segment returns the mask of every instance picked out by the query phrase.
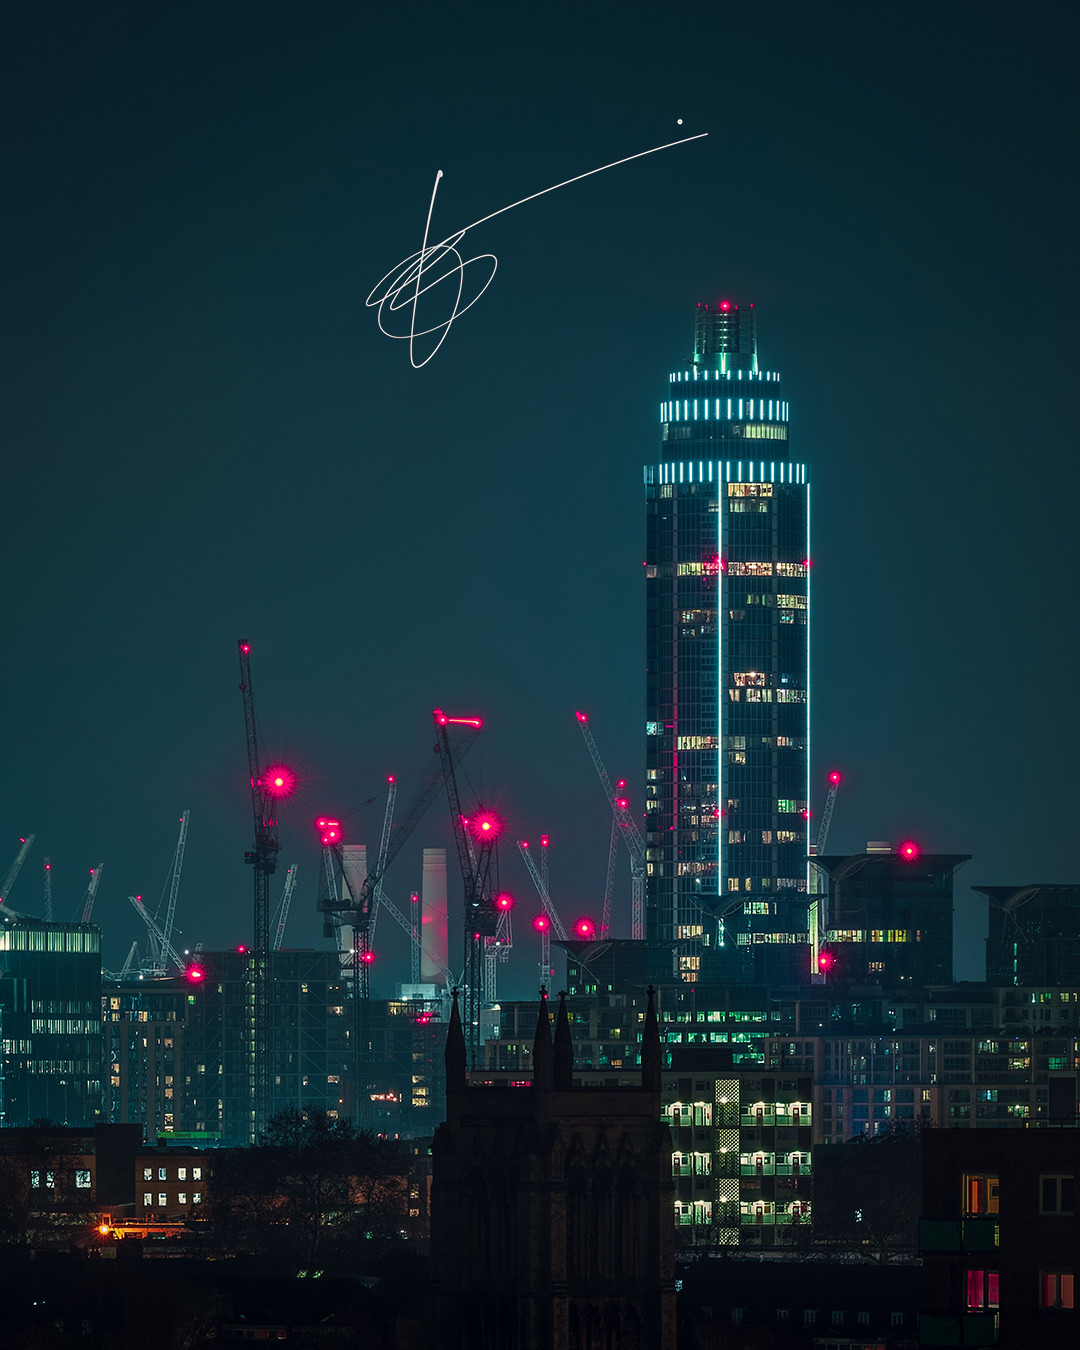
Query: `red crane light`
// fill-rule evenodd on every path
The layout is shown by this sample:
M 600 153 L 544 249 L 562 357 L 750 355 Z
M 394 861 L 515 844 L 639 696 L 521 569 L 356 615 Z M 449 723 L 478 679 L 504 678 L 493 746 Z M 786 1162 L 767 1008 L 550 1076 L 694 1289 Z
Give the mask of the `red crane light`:
M 533 921 L 533 926 L 536 931 L 543 933 L 550 927 L 550 921 L 546 914 L 538 914 Z
M 826 972 L 834 967 L 836 963 L 836 959 L 833 953 L 829 952 L 823 952 L 819 955 L 818 962 L 819 969 Z
M 236 949 L 238 954 L 246 954 L 248 948 L 243 944 L 239 944 Z
M 202 982 L 205 978 L 205 972 L 203 968 L 194 964 L 186 968 L 185 977 L 188 982 L 192 984 L 197 984 Z
M 595 926 L 589 918 L 581 918 L 575 925 L 575 931 L 580 938 L 589 939 L 593 937 L 595 933 Z
M 272 798 L 280 799 L 290 796 L 295 789 L 297 780 L 295 772 L 287 766 L 278 764 L 269 767 L 263 771 L 259 781 L 259 786 L 266 795 Z
M 906 861 L 915 861 L 920 857 L 921 850 L 917 842 L 910 840 L 906 840 L 900 844 L 898 851 L 900 857 Z
M 588 719 L 586 714 L 580 711 L 576 711 L 575 714 L 576 718 L 579 723 L 586 723 Z
M 540 843 L 542 848 L 545 848 L 549 846 L 549 836 L 546 834 L 542 834 L 540 837 Z
M 370 964 L 374 962 L 374 953 L 370 951 L 367 951 L 362 954 L 362 961 L 366 964 Z
M 503 892 L 497 895 L 495 902 L 496 907 L 506 912 L 512 908 L 514 903 L 513 898 L 508 892 Z
M 502 821 L 495 813 L 488 811 L 482 811 L 468 821 L 469 829 L 477 839 L 483 841 L 494 840 L 502 831 Z
M 842 780 L 842 775 L 837 771 L 831 771 L 828 776 L 828 781 L 832 784 L 839 784 Z
M 341 843 L 343 839 L 343 834 L 341 822 L 331 818 L 321 817 L 315 823 L 315 827 L 319 831 L 322 845 L 326 847 Z
M 726 311 L 730 310 L 731 306 L 730 302 L 725 300 L 726 301 L 721 301 L 719 307 L 722 311 Z

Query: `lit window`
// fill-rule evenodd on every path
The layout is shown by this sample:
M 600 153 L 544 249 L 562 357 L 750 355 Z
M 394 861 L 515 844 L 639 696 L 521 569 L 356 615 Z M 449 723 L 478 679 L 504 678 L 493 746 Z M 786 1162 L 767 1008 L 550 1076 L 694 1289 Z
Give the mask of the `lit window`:
M 153 1169 L 149 1167 L 145 1167 L 143 1170 L 143 1181 L 152 1180 L 153 1176 Z
M 158 1179 L 162 1181 L 167 1180 L 167 1169 L 164 1167 L 160 1167 L 158 1170 Z
M 30 1187 L 36 1189 L 41 1187 L 41 1175 L 40 1170 L 30 1170 Z
M 144 1207 L 148 1208 L 152 1207 L 153 1201 L 153 1197 L 152 1192 L 143 1192 L 142 1202 Z
M 202 1202 L 202 1197 L 201 1192 L 194 1192 L 192 1196 L 192 1204 L 198 1204 Z
M 1040 1293 L 1040 1308 L 1045 1309 L 1072 1309 L 1074 1305 L 1074 1276 L 1072 1270 L 1039 1271 Z
M 185 1192 L 178 1192 L 178 1203 L 182 1205 L 187 1204 L 187 1198 Z
M 980 1269 L 969 1269 L 966 1273 L 966 1307 L 968 1311 L 981 1311 L 999 1308 L 999 1272 Z
M 998 1176 L 994 1174 L 971 1173 L 963 1175 L 963 1213 L 967 1215 L 998 1214 Z
M 1046 1215 L 1072 1215 L 1074 1211 L 1074 1174 L 1042 1174 L 1040 1178 L 1040 1213 Z
M 192 1167 L 192 1179 L 196 1181 L 202 1181 L 202 1166 Z
M 91 1174 L 89 1170 L 85 1169 L 76 1169 L 75 1174 L 75 1185 L 77 1189 L 91 1189 Z
M 187 1167 L 179 1167 L 177 1171 L 177 1179 L 180 1181 L 187 1181 Z
M 159 1208 L 164 1209 L 167 1207 L 168 1201 L 167 1194 L 162 1192 L 163 1193 L 158 1193 L 158 1204 Z

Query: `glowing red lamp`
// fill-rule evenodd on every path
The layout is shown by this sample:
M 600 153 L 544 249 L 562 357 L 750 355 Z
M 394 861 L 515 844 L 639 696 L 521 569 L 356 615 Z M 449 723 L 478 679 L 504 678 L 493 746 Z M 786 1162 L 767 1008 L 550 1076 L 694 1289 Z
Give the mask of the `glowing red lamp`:
M 549 845 L 549 836 L 546 834 L 542 834 L 540 837 L 540 843 L 542 848 L 547 848 Z
M 720 302 L 719 308 L 723 311 L 729 311 L 731 307 L 730 302 L 725 300 L 725 301 Z
M 343 837 L 341 822 L 331 818 L 321 817 L 315 823 L 316 829 L 319 831 L 322 845 L 326 847 L 342 843 Z
M 366 964 L 371 964 L 375 961 L 374 953 L 370 951 L 367 951 L 363 953 L 361 960 Z
M 831 771 L 828 776 L 828 780 L 830 784 L 839 784 L 842 780 L 842 775 L 837 771 Z
M 836 959 L 833 953 L 829 952 L 823 952 L 819 955 L 818 962 L 818 966 L 821 971 L 826 972 L 835 967 Z
M 549 928 L 550 924 L 548 917 L 544 914 L 538 914 L 533 921 L 533 926 L 536 931 L 543 933 Z
M 915 861 L 920 857 L 921 850 L 917 842 L 910 840 L 906 840 L 900 844 L 898 851 L 899 856 L 906 861 Z
M 245 954 L 248 950 L 245 944 L 241 944 L 237 946 L 236 950 L 238 954 Z
M 575 925 L 575 931 L 580 938 L 589 939 L 593 937 L 595 932 L 595 927 L 591 920 L 587 918 L 581 918 Z
M 259 781 L 259 785 L 264 793 L 269 797 L 279 799 L 290 796 L 296 787 L 296 773 L 286 765 L 275 764 L 264 770 Z
M 578 722 L 581 723 L 586 723 L 588 719 L 586 714 L 580 711 L 576 711 L 575 715 Z
M 194 984 L 201 983 L 205 978 L 205 972 L 202 967 L 193 964 L 186 969 L 185 973 L 185 977 L 188 982 Z
M 491 811 L 481 811 L 469 821 L 469 827 L 475 838 L 481 841 L 488 841 L 496 839 L 501 832 L 502 822 L 500 818 Z
M 495 903 L 497 908 L 504 911 L 510 910 L 513 906 L 513 898 L 508 892 L 502 892 L 496 898 Z

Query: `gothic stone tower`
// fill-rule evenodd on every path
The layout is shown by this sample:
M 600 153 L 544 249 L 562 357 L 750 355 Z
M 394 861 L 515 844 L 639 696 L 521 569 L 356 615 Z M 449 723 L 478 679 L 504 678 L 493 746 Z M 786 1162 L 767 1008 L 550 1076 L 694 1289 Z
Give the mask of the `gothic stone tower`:
M 468 1084 L 463 1033 L 455 1002 L 447 1040 L 447 1120 L 436 1132 L 433 1150 L 432 1215 L 432 1346 L 440 1350 L 675 1350 L 673 1195 L 670 1134 L 660 1115 L 661 1050 L 651 989 L 642 1045 L 642 1086 L 574 1086 L 572 1043 L 563 994 L 553 1043 L 545 993 L 542 997 L 534 1045 L 533 1081 L 526 1086 Z

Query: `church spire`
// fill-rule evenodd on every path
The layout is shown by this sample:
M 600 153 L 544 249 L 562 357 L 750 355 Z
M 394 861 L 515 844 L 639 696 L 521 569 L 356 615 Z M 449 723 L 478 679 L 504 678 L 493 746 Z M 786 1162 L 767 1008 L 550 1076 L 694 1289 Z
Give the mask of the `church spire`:
M 566 1005 L 566 993 L 560 990 L 559 997 L 560 1003 L 557 1017 L 553 1051 L 553 1085 L 557 1091 L 570 1089 L 572 1085 L 573 1059 L 573 1048 Z
M 533 1086 L 543 1090 L 550 1090 L 553 1084 L 553 1052 L 548 1005 L 548 996 L 546 986 L 540 985 L 540 1002 L 532 1052 Z
M 458 1007 L 458 991 L 455 987 L 452 992 L 452 1007 L 445 1045 L 446 1087 L 448 1092 L 461 1091 L 466 1087 L 466 1049 L 462 1025 Z
M 650 985 L 648 989 L 648 1001 L 643 1030 L 641 1048 L 642 1087 L 657 1093 L 661 1091 L 661 1071 L 662 1057 L 657 1015 L 654 1000 L 654 988 Z

